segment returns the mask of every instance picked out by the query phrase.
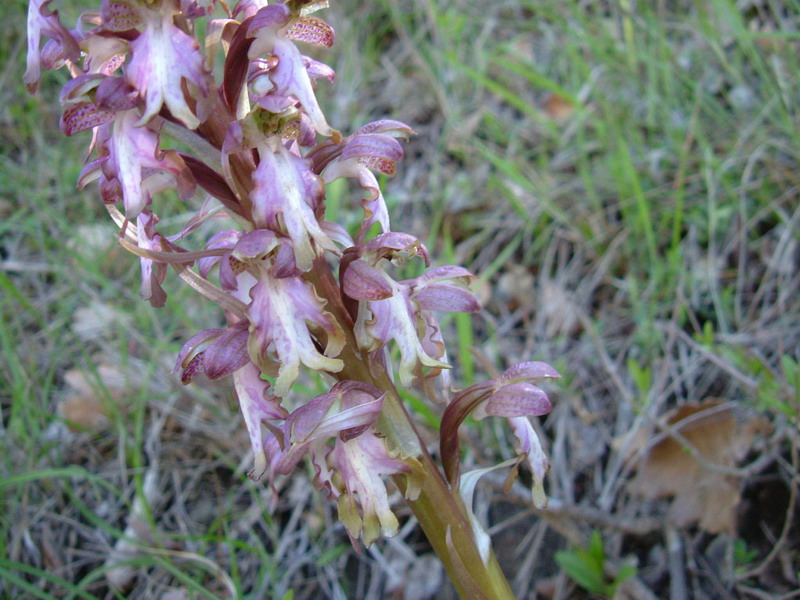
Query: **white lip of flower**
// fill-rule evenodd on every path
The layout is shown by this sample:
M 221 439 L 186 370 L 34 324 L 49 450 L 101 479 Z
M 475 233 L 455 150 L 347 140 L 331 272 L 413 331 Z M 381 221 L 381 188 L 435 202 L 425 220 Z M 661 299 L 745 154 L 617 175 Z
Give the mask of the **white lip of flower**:
M 251 82 L 252 89 L 255 94 L 262 95 L 267 93 L 275 88 L 275 86 L 267 75 L 263 75 L 254 79 L 252 83 Z

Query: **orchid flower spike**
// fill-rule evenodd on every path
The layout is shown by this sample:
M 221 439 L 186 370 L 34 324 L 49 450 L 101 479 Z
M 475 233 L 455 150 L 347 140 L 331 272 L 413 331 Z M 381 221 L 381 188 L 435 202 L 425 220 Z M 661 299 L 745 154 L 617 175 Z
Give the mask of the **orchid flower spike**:
M 459 482 L 468 501 L 478 475 L 460 477 L 458 429 L 467 415 L 508 417 L 515 440 L 516 464 L 525 461 L 533 474 L 532 497 L 538 507 L 546 502 L 543 481 L 549 465 L 529 417 L 548 414 L 552 404 L 539 385 L 560 375 L 541 361 L 520 363 L 495 379 L 458 392 L 443 412 L 440 445 L 445 481 L 402 402 L 398 387 L 438 400 L 436 389 L 450 390 L 444 333 L 437 320 L 440 312 L 479 313 L 480 305 L 470 288 L 475 276 L 462 266 L 432 264 L 428 249 L 415 235 L 394 231 L 377 175 L 393 176 L 405 152 L 401 142 L 415 133 L 407 124 L 388 119 L 373 121 L 344 136 L 330 125 L 316 97 L 317 88 L 335 80 L 332 68 L 303 54 L 303 47 L 329 48 L 336 38 L 332 26 L 310 13 L 328 5 L 326 0 L 101 0 L 95 10 L 82 13 L 74 30 L 64 26 L 52 0 L 29 0 L 28 53 L 24 82 L 34 92 L 44 69 L 67 68 L 72 80 L 62 88 L 60 128 L 67 136 L 91 131 L 89 150 L 78 186 L 97 181 L 102 202 L 116 225 L 119 243 L 140 259 L 140 295 L 154 306 L 166 306 L 166 278 L 171 272 L 222 309 L 220 321 L 188 338 L 178 354 L 175 369 L 184 384 L 230 377 L 249 438 L 255 481 L 265 477 L 271 486 L 305 459 L 313 468 L 315 485 L 336 502 L 339 518 L 354 545 L 396 534 L 400 522 L 390 502 L 394 485 L 415 512 L 464 597 L 510 597 L 482 589 L 505 581 L 490 559 L 489 540 L 458 496 Z M 326 185 L 342 178 L 354 180 L 356 213 L 352 229 L 333 222 L 326 206 Z M 296 382 L 310 379 L 330 391 L 304 399 Z M 419 261 L 421 274 L 404 280 L 396 274 L 404 261 Z M 459 587 L 458 577 L 471 577 L 471 571 L 483 573 Z

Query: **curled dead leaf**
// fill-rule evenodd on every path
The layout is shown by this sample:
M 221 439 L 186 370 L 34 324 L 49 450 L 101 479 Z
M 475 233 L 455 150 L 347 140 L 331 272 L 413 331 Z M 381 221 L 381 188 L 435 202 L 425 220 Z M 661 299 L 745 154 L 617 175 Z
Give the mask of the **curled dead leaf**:
M 569 120 L 575 112 L 575 106 L 571 101 L 555 93 L 551 93 L 546 99 L 544 108 L 546 113 L 551 119 L 557 123 L 562 124 Z
M 122 397 L 126 389 L 126 379 L 124 373 L 117 367 L 107 364 L 102 364 L 97 367 L 97 378 L 79 369 L 72 369 L 66 372 L 64 377 L 69 389 L 66 395 L 58 402 L 57 411 L 60 417 L 64 419 L 71 428 L 93 431 L 101 430 L 108 426 L 110 422 L 108 411 L 108 400 L 116 402 Z
M 711 533 L 734 532 L 735 514 L 740 498 L 738 478 L 730 472 L 750 450 L 756 437 L 769 431 L 769 423 L 765 418 L 741 413 L 735 410 L 733 404 L 716 399 L 708 399 L 700 403 L 686 404 L 668 413 L 663 419 L 665 432 L 638 452 L 641 457 L 636 476 L 628 484 L 627 491 L 647 499 L 672 498 L 667 517 L 678 526 L 686 526 L 697 521 L 699 528 Z

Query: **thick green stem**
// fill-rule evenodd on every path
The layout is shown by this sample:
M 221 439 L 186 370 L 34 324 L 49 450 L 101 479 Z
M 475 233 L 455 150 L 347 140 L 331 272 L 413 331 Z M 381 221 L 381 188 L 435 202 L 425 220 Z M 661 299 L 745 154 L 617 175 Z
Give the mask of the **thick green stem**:
M 426 479 L 421 493 L 417 500 L 408 502 L 427 537 L 441 561 L 461 599 L 514 600 L 514 595 L 491 549 L 485 564 L 478 550 L 460 498 L 450 490 L 435 465 L 429 458 L 426 465 Z
M 437 465 L 429 454 L 400 398 L 392 380 L 379 364 L 370 361 L 359 352 L 349 317 L 339 295 L 339 287 L 325 261 L 320 257 L 306 277 L 313 283 L 319 294 L 327 299 L 327 308 L 339 322 L 347 338 L 347 344 L 338 357 L 344 361 L 346 367 L 336 377 L 367 382 L 386 392 L 383 408 L 376 427 L 386 438 L 389 447 L 403 456 L 416 459 L 421 463 L 424 473 L 420 494 L 416 499 L 407 501 L 462 600 L 514 600 L 514 595 L 491 549 L 485 563 L 482 559 L 459 491 L 451 489 Z M 405 475 L 397 475 L 394 480 L 400 489 L 405 490 Z

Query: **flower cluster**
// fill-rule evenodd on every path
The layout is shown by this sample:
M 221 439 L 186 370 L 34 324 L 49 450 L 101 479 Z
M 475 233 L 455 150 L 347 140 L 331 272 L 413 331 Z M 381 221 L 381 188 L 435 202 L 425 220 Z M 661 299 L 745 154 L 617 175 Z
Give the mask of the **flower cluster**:
M 396 379 L 404 387 L 426 384 L 450 367 L 435 312 L 480 310 L 468 287 L 473 275 L 458 265 L 429 268 L 428 250 L 415 236 L 392 231 L 387 208 L 375 174 L 393 175 L 404 152 L 399 140 L 414 134 L 409 126 L 389 119 L 370 123 L 344 137 L 329 125 L 314 95 L 318 82 L 334 80 L 333 69 L 302 54 L 297 44 L 328 47 L 335 41 L 332 27 L 312 13 L 326 3 L 313 0 L 240 0 L 232 9 L 222 0 L 102 0 L 99 10 L 83 12 L 73 30 L 64 26 L 49 0 L 29 1 L 26 85 L 34 91 L 42 70 L 66 66 L 73 77 L 61 92 L 61 127 L 66 135 L 92 130 L 91 156 L 79 178 L 81 186 L 97 180 L 103 201 L 120 228 L 120 242 L 141 259 L 141 296 L 157 307 L 165 303 L 164 279 L 171 265 L 185 281 L 225 310 L 226 325 L 198 332 L 181 348 L 176 367 L 184 384 L 200 373 L 212 379 L 231 376 L 255 455 L 254 478 L 286 474 L 306 455 L 315 469 L 317 486 L 338 502 L 339 514 L 351 537 L 368 543 L 397 531 L 398 520 L 389 507 L 385 479 L 400 481 L 406 499 L 415 500 L 425 475 L 418 455 L 390 439 L 380 423 L 386 402 L 396 401 L 392 352 L 399 354 Z M 444 416 L 442 455 L 451 482 L 457 482 L 457 428 L 469 410 L 510 417 L 521 456 L 527 457 L 534 474 L 534 496 L 540 504 L 546 461 L 526 415 L 547 413 L 551 404 L 531 382 L 558 375 L 548 366 L 527 362 L 492 382 L 471 388 L 456 396 Z M 325 185 L 339 178 L 350 178 L 363 190 L 361 222 L 353 232 L 326 220 Z M 154 200 L 165 190 L 175 190 L 187 206 L 201 198 L 202 206 L 177 234 L 161 232 Z M 303 368 L 320 373 L 332 386 L 329 392 L 302 403 L 290 394 Z M 396 279 L 393 265 L 418 257 L 428 269 L 413 279 Z M 204 49 L 198 43 L 195 28 L 204 19 Z

